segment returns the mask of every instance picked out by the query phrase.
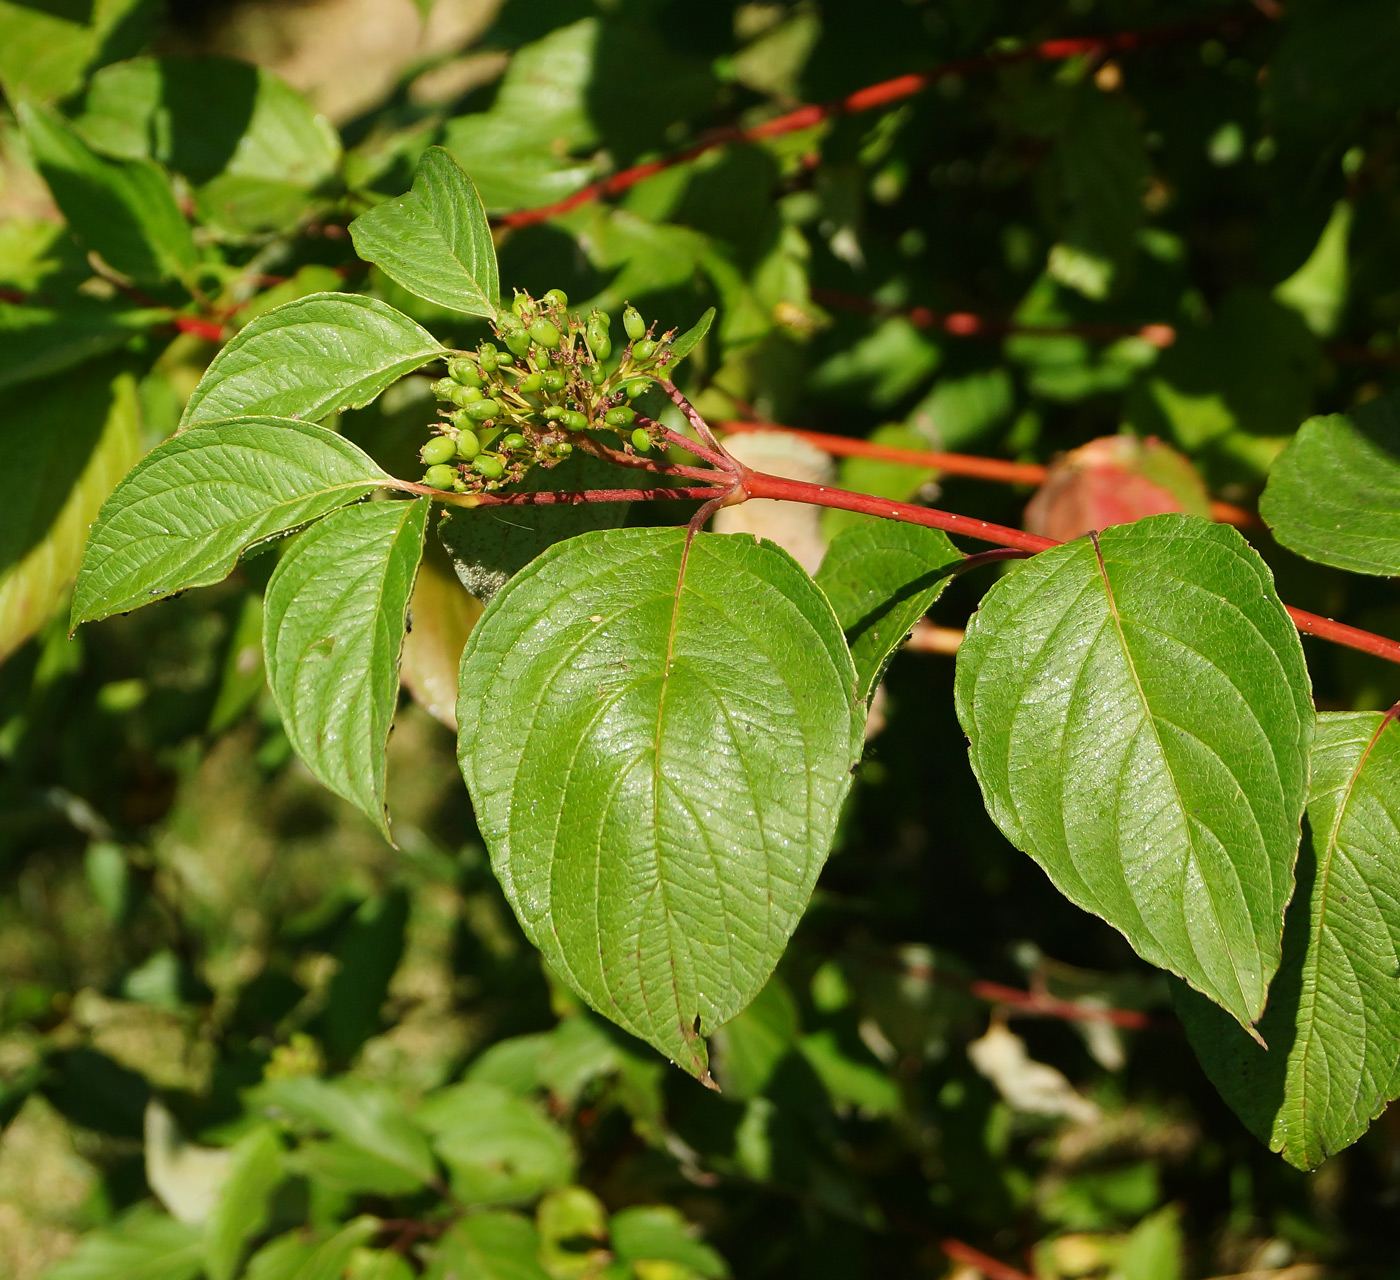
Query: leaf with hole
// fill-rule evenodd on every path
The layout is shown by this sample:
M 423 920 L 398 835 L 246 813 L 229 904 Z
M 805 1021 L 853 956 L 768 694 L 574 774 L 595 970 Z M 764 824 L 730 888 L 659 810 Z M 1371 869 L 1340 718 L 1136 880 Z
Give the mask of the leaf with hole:
M 949 569 L 965 558 L 942 531 L 892 521 L 878 520 L 848 528 L 831 542 L 816 577 L 843 627 L 859 677 L 859 695 L 868 702 L 891 656 L 950 581 Z
M 1260 502 L 1260 512 L 1280 543 L 1308 559 L 1354 572 L 1389 576 L 1400 575 L 1400 398 L 1392 396 L 1366 403 L 1349 416 L 1340 414 L 1312 418 L 1305 422 L 1274 464 Z
M 863 707 L 855 696 L 856 672 L 829 603 L 799 566 L 776 546 L 744 536 L 698 535 L 689 549 L 682 529 L 642 528 L 590 533 L 555 545 L 507 583 L 479 622 L 464 653 L 458 709 L 460 761 L 497 876 L 527 934 L 566 983 L 594 1008 L 708 1081 L 704 1035 L 739 1012 L 761 990 L 801 916 L 828 851 L 862 740 Z
M 1260 1048 L 1215 1007 L 1186 989 L 1176 991 L 1177 1006 L 1208 1076 L 1253 1132 L 1298 1168 L 1311 1169 L 1358 1138 L 1400 1092 L 1400 863 L 1400 729 L 1379 712 L 1321 714 L 1312 753 L 1312 782 L 1308 813 L 1311 838 L 1300 859 L 1297 890 L 1284 927 L 1284 960 L 1259 1027 L 1268 1049 Z
M 1259 1018 L 1279 958 L 1284 909 L 1292 893 L 1314 715 L 1299 637 L 1277 596 L 1269 569 L 1234 529 L 1176 514 L 1152 517 L 1042 552 L 1013 569 L 987 592 L 957 657 L 956 704 L 988 811 L 1011 842 L 1035 858 L 1063 894 L 1120 930 L 1143 959 L 1178 974 L 1248 1027 Z
M 420 158 L 411 190 L 402 197 L 379 204 L 353 221 L 349 229 L 356 252 L 415 295 L 456 311 L 489 318 L 497 314 L 500 291 L 495 248 L 482 203 L 474 185 L 447 150 L 432 146 Z
M 103 506 L 89 536 L 73 604 L 72 625 L 126 611 L 181 590 L 222 580 L 247 549 L 360 499 L 390 479 L 363 451 L 337 435 L 310 424 L 272 418 L 246 418 L 187 430 L 156 447 L 121 482 Z
M 319 293 L 294 300 L 260 315 L 240 331 L 216 356 L 188 401 L 180 426 L 243 416 L 266 415 L 316 421 L 340 409 L 364 407 L 395 381 L 433 359 L 446 357 L 447 352 L 429 333 L 400 312 L 374 299 L 355 294 Z
M 399 660 L 403 642 L 406 613 L 419 561 L 430 501 L 366 503 L 338 511 L 303 533 L 282 558 L 269 583 L 265 598 L 264 653 L 270 688 L 292 745 L 320 782 L 361 809 L 390 840 L 385 801 L 386 746 L 399 691 Z

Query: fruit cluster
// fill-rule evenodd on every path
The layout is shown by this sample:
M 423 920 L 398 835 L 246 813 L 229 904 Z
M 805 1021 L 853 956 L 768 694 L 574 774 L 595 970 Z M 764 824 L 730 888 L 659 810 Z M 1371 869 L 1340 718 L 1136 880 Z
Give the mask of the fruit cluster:
M 622 315 L 627 342 L 614 361 L 610 316 L 595 308 L 585 319 L 570 313 L 564 291 L 552 288 L 540 300 L 518 291 L 510 311 L 502 311 L 493 325 L 498 342 L 483 341 L 474 352 L 460 352 L 448 362 L 448 376 L 433 383 L 433 393 L 450 407 L 419 454 L 427 468 L 422 482 L 435 489 L 482 493 L 522 479 L 533 466 L 553 467 L 570 455 L 587 431 L 604 430 L 622 435 L 625 453 L 647 452 L 660 441 L 658 430 L 641 425 L 629 401 L 642 394 L 670 363 L 673 330 L 656 339 L 638 311 L 629 304 Z

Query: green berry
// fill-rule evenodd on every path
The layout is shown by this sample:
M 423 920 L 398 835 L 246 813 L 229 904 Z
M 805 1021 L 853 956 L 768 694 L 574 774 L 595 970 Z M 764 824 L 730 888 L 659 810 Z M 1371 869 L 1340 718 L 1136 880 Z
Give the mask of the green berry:
M 529 326 L 529 337 L 536 343 L 543 347 L 551 349 L 558 347 L 560 340 L 560 334 L 558 329 L 550 320 L 538 319 Z
M 557 457 L 564 458 L 571 455 L 574 447 L 572 443 L 568 441 L 560 441 L 553 446 L 553 451 Z
M 474 361 L 467 358 L 455 358 L 449 362 L 448 368 L 450 377 L 462 385 L 480 388 L 484 384 Z
M 617 428 L 624 428 L 632 425 L 637 416 L 635 410 L 624 406 L 620 406 L 609 410 L 605 415 L 605 421 L 607 425 Z
M 643 338 L 646 332 L 646 324 L 640 313 L 629 304 L 625 309 L 623 315 L 623 321 L 625 330 L 629 339 L 635 342 Z
M 632 432 L 631 439 L 632 444 L 635 449 L 641 452 L 647 452 L 652 446 L 652 442 L 647 432 L 643 428 L 639 427 Z
M 605 379 L 605 375 L 601 367 L 595 364 L 590 364 L 582 367 L 581 372 L 586 381 L 595 386 L 601 385 Z
M 446 465 L 439 464 L 428 467 L 423 478 L 423 483 L 435 489 L 450 489 L 457 478 L 457 474 L 454 468 Z
M 560 405 L 548 405 L 541 411 L 542 415 L 546 420 L 552 421 L 561 419 L 569 411 Z
M 524 436 L 518 433 L 513 432 L 502 436 L 498 443 L 498 447 L 506 451 L 511 452 L 523 449 L 526 445 L 526 440 Z
M 588 320 L 588 325 L 600 328 L 603 332 L 607 332 L 610 328 L 611 324 L 611 316 L 606 312 L 596 308 L 589 313 Z
M 558 308 L 563 309 L 567 309 L 568 305 L 568 296 L 562 289 L 556 288 L 552 288 L 545 293 L 544 300 L 553 301 Z
M 655 353 L 658 343 L 648 338 L 634 343 L 632 349 L 633 358 L 640 361 L 648 361 Z
M 493 399 L 484 399 L 464 406 L 464 411 L 467 417 L 476 422 L 486 421 L 498 415 L 502 410 L 502 406 Z
M 498 350 L 492 343 L 484 343 L 478 348 L 479 354 L 478 362 L 481 370 L 488 373 L 495 372 L 498 367 Z
M 448 462 L 454 455 L 456 451 L 456 445 L 450 437 L 444 436 L 436 436 L 427 441 L 420 450 L 420 458 L 424 464 L 431 466 Z
M 459 457 L 469 461 L 473 459 L 480 453 L 481 443 L 475 432 L 467 428 L 460 429 L 456 442 L 456 452 Z
M 490 454 L 481 454 L 471 464 L 473 471 L 487 480 L 495 480 L 500 478 L 504 471 L 504 462 L 499 458 Z
M 563 426 L 573 430 L 580 430 L 586 427 L 588 423 L 588 417 L 583 413 L 576 410 L 567 410 L 561 415 L 559 420 Z
M 612 343 L 610 338 L 605 332 L 601 332 L 590 329 L 588 333 L 588 341 L 594 355 L 601 360 L 605 360 L 612 354 Z
M 544 386 L 546 390 L 554 392 L 563 391 L 567 383 L 567 375 L 561 370 L 551 370 L 542 374 L 544 381 Z
M 634 399 L 643 394 L 650 388 L 650 380 L 646 378 L 633 378 L 626 384 L 625 393 L 629 399 Z
M 513 298 L 512 305 L 512 312 L 515 317 L 521 316 L 528 305 L 529 301 L 528 295 L 518 291 L 516 291 Z
M 515 330 L 505 334 L 504 339 L 506 345 L 513 354 L 523 358 L 529 354 L 531 346 L 530 334 L 522 330 Z
M 431 390 L 436 398 L 455 402 L 456 393 L 461 389 L 459 384 L 452 379 L 445 378 L 434 381 L 431 385 Z
M 482 401 L 485 397 L 484 393 L 481 388 L 472 386 L 460 386 L 453 398 L 458 405 L 462 407 Z
M 525 395 L 540 391 L 545 385 L 545 378 L 543 374 L 536 372 L 522 377 L 517 385 L 517 390 Z
M 497 354 L 497 359 L 500 366 L 505 367 L 512 366 L 516 363 L 514 357 L 510 354 L 503 352 Z

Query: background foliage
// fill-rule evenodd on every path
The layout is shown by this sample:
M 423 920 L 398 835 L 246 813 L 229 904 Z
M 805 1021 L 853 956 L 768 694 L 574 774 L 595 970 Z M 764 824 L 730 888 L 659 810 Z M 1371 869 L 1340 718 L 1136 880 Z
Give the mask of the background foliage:
M 199 8 L 137 0 L 0 1 L 0 434 L 11 482 L 0 530 L 0 1276 L 492 1276 L 935 1276 L 968 1262 L 958 1240 L 1046 1277 L 1168 1277 L 1296 1268 L 1291 1274 L 1396 1275 L 1400 1142 L 1394 1111 L 1312 1176 L 1289 1169 L 1246 1132 L 1197 1067 L 1160 978 L 1006 843 L 981 808 L 953 711 L 951 662 L 929 654 L 899 654 L 828 865 L 777 979 L 713 1041 L 717 1096 L 578 1007 L 523 939 L 491 875 L 452 756 L 454 660 L 477 613 L 444 559 L 424 565 L 387 775 L 397 849 L 298 766 L 261 668 L 262 602 L 278 549 L 249 558 L 228 582 L 65 636 L 66 595 L 95 507 L 137 457 L 203 411 L 185 402 L 223 339 L 255 343 L 264 311 L 307 294 L 343 290 L 390 303 L 457 345 L 484 336 L 476 321 L 415 298 L 354 258 L 345 225 L 408 189 L 417 157 L 440 141 L 472 175 L 502 222 L 629 164 L 908 72 L 957 63 L 923 94 L 669 167 L 618 195 L 498 234 L 501 281 L 686 324 L 712 304 L 719 320 L 686 377 L 713 419 L 758 417 L 853 436 L 1037 462 L 1123 427 L 1174 443 L 1217 497 L 1248 505 L 1303 418 L 1375 402 L 1392 384 L 1400 327 L 1400 25 L 1392 3 L 1069 0 L 1033 4 L 520 0 Z M 426 333 L 398 331 L 380 376 L 334 424 L 392 474 L 410 475 L 434 405 L 419 364 Z M 1290 602 L 1395 635 L 1400 617 L 1387 582 L 1337 576 L 1252 534 Z M 900 498 L 941 486 L 940 505 L 1016 524 L 1029 491 L 851 459 L 843 484 Z M 1395 669 L 1355 654 L 1308 651 L 1320 708 L 1374 712 L 1400 697 Z M 1148 29 L 1163 36 L 1066 56 L 1041 41 Z M 1327 443 L 1310 427 L 1289 453 L 1288 482 L 1306 486 Z M 1385 495 L 1375 523 L 1335 563 L 1385 562 Z M 976 595 L 955 582 L 933 608 L 943 626 L 962 626 Z M 1359 483 L 1380 474 L 1360 435 L 1346 454 Z M 1343 755 L 1369 716 L 1327 745 Z M 829 511 L 816 538 L 850 525 Z

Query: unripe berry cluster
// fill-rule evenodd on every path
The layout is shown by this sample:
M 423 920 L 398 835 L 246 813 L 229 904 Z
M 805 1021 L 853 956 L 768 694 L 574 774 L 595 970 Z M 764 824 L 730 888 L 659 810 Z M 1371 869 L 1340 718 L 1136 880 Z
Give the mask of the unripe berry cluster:
M 596 308 L 585 317 L 570 312 L 564 291 L 552 288 L 540 300 L 518 291 L 510 309 L 499 314 L 493 325 L 497 342 L 481 342 L 475 351 L 458 352 L 448 363 L 448 376 L 433 383 L 434 394 L 449 407 L 419 454 L 426 467 L 422 483 L 436 489 L 483 493 L 522 479 L 533 466 L 553 467 L 570 455 L 584 432 L 609 431 L 622 436 L 624 452 L 645 452 L 659 443 L 659 436 L 639 423 L 629 402 L 645 392 L 671 361 L 672 330 L 657 338 L 637 310 L 628 304 L 622 316 L 627 342 L 614 358 L 610 316 Z

